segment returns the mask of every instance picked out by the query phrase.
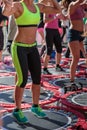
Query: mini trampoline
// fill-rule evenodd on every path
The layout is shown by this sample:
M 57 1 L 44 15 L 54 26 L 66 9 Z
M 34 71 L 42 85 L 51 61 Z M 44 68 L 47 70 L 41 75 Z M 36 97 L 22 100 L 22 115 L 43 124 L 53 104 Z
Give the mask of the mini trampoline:
M 80 111 L 85 111 L 83 112 L 87 111 L 87 88 L 83 88 L 83 90 L 82 91 L 78 91 L 70 92 L 66 94 L 65 93 L 62 97 L 62 103 L 65 105 L 73 108 Z
M 29 130 L 60 130 L 64 128 L 68 130 L 76 130 L 74 129 L 78 127 L 78 126 L 82 127 L 84 125 L 86 128 L 85 120 L 84 116 L 81 114 L 70 109 L 69 108 L 69 112 L 68 109 L 64 109 L 60 110 L 58 107 L 58 110 L 50 109 L 51 110 L 44 109 L 44 110 L 47 115 L 47 117 L 40 119 L 42 118 L 37 118 L 36 116 L 31 113 L 30 109 L 26 110 L 24 110 L 24 113 L 27 118 L 28 118 L 29 121 L 30 122 L 25 125 L 22 125 L 18 124 L 14 118 L 13 117 L 11 113 L 6 114 L 6 115 L 4 114 L 2 118 L 3 120 L 3 127 L 8 130 L 24 130 L 22 129 Z
M 69 82 L 70 84 L 70 79 L 68 78 L 63 78 L 61 79 L 56 79 L 51 83 L 55 86 L 60 86 L 61 87 L 68 86 Z M 75 83 L 82 83 L 83 87 L 87 87 L 87 79 L 85 78 L 75 78 Z
M 13 96 L 12 98 L 14 91 L 14 86 L 9 86 L 1 85 L 0 90 L 0 106 L 4 107 L 7 111 L 9 111 L 13 110 L 14 106 L 15 105 L 13 101 Z M 53 103 L 57 101 L 59 97 L 59 92 L 57 92 L 54 88 L 53 90 L 49 88 L 45 88 L 44 86 L 44 92 L 42 93 L 40 93 L 40 103 L 39 101 L 40 105 L 43 105 Z M 22 106 L 22 108 L 28 108 L 30 104 L 31 106 L 32 104 L 32 97 L 30 87 L 31 89 L 31 83 L 28 83 L 25 88 L 23 99 Z
M 11 89 L 7 90 L 6 90 L 2 92 L 0 92 L 0 102 L 7 103 L 13 104 L 11 103 L 15 102 L 13 101 L 13 97 L 12 96 L 14 92 L 14 87 L 13 89 L 9 90 Z M 30 103 L 30 105 L 32 101 L 32 97 L 30 89 L 25 89 L 23 99 L 24 103 Z M 40 94 L 40 100 L 47 100 L 52 97 L 53 97 L 53 93 L 49 91 L 50 92 L 45 91 L 45 92 Z

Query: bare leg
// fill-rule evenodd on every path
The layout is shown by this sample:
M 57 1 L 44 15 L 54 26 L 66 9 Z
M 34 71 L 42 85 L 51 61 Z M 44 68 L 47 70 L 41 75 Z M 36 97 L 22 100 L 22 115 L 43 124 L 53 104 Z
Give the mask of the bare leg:
M 32 100 L 33 104 L 37 104 L 38 106 L 39 102 L 40 90 L 40 85 L 32 84 L 32 89 L 31 87 L 32 93 Z
M 48 55 L 45 56 L 44 64 L 44 68 L 47 68 L 50 58 L 50 56 Z
M 76 70 L 77 65 L 79 61 L 80 55 L 80 49 L 79 42 L 77 41 L 73 41 L 75 42 L 71 42 L 69 45 L 70 50 L 72 55 L 72 59 L 70 67 L 70 80 L 73 81 L 74 81 Z
M 24 88 L 21 88 L 17 86 L 15 88 L 15 102 L 16 108 L 21 109 L 21 103 L 24 91 Z
M 21 109 L 21 103 L 24 91 L 24 88 L 23 88 L 16 86 L 15 89 L 15 108 L 17 109 L 14 109 L 13 114 L 13 115 L 19 123 L 24 123 L 22 124 L 27 123 L 28 123 L 28 120 L 22 112 Z
M 44 118 L 45 116 L 46 118 L 46 115 L 41 109 L 39 106 L 39 102 L 40 92 L 40 85 L 32 84 L 32 89 L 31 87 L 32 91 L 32 100 L 33 106 L 32 104 L 31 110 L 33 113 L 34 114 L 38 117 Z
M 59 64 L 60 64 L 61 58 L 61 53 L 56 53 L 56 65 Z
M 2 51 L 0 51 L 0 61 L 2 61 Z

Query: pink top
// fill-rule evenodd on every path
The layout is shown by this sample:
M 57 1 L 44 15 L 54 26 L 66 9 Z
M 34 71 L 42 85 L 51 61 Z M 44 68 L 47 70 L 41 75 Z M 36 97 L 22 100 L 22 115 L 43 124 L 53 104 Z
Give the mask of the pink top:
M 84 11 L 82 7 L 80 6 L 81 7 L 77 8 L 75 12 L 71 15 L 70 16 L 71 20 L 82 20 L 85 14 L 84 15 Z
M 54 18 L 52 21 L 45 23 L 45 28 L 58 29 L 59 28 L 58 25 L 58 18 L 55 18 L 56 15 L 50 14 L 47 16 L 50 18 Z

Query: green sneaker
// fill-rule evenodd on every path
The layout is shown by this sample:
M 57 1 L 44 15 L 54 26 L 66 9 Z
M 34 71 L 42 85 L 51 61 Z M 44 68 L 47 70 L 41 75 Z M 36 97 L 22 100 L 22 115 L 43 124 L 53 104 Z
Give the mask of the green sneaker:
M 23 124 L 28 123 L 28 119 L 26 118 L 21 110 L 19 110 L 16 112 L 15 113 L 15 109 L 12 114 L 13 114 L 13 115 L 17 121 L 18 123 Z
M 31 112 L 35 115 L 40 118 L 42 118 L 46 117 L 46 113 L 44 113 L 40 107 L 31 107 Z

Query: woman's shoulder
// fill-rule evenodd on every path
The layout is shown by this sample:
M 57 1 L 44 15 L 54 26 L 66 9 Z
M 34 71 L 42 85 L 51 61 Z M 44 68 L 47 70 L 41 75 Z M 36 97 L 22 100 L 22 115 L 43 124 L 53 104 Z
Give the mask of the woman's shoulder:
M 71 2 L 69 5 L 68 10 L 69 14 L 72 14 L 78 9 L 79 5 L 75 4 L 75 2 Z

